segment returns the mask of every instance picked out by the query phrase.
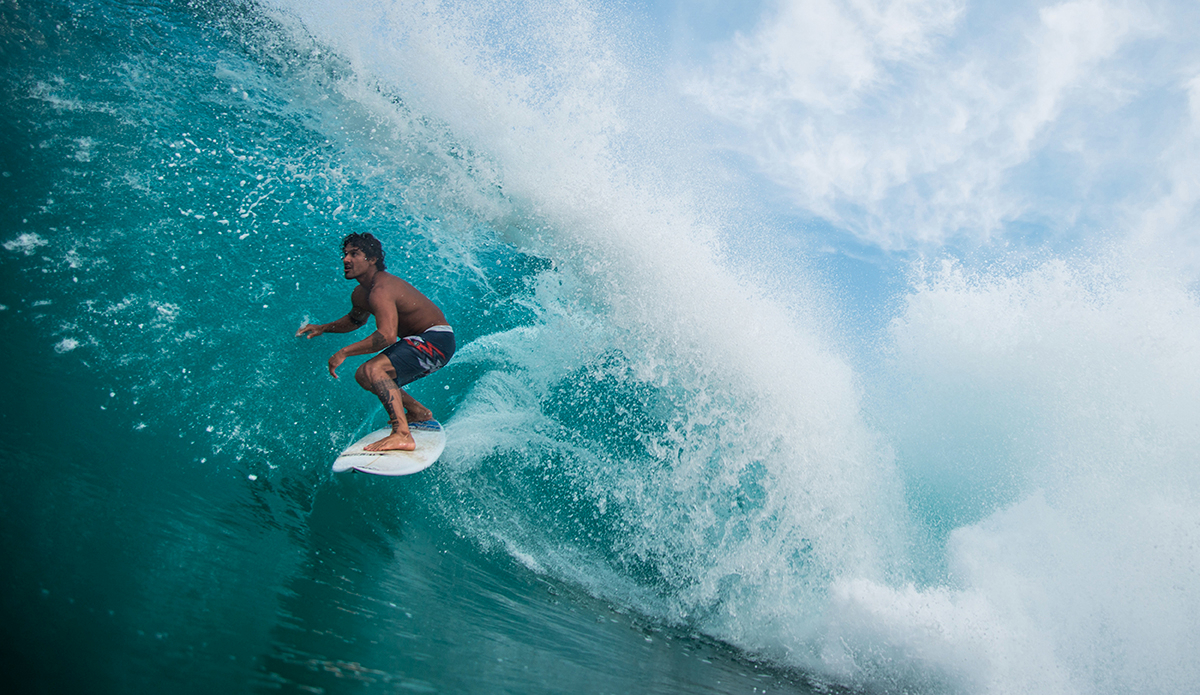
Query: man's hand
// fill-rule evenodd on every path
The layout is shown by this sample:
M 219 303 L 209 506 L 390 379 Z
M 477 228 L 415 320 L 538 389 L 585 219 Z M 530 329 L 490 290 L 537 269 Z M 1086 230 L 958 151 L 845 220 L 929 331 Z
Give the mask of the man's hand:
M 344 362 L 346 358 L 341 350 L 340 350 L 328 359 L 328 364 L 329 372 L 335 379 L 339 377 L 336 373 L 336 369 Z
M 306 323 L 306 324 L 299 328 L 295 335 L 296 338 L 304 335 L 309 339 L 321 335 L 326 331 L 323 325 L 315 325 Z

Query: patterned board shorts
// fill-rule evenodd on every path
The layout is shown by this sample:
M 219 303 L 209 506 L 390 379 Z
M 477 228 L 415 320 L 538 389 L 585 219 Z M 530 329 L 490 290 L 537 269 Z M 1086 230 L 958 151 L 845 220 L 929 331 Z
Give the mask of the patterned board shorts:
M 402 338 L 381 353 L 387 356 L 396 371 L 396 384 L 403 386 L 436 371 L 445 365 L 453 356 L 456 346 L 453 330 L 450 326 L 440 325 L 430 328 L 421 334 Z

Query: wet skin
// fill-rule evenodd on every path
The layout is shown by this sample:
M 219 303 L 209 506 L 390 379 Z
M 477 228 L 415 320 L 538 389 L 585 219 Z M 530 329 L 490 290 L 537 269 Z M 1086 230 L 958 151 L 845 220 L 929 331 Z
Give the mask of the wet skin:
M 343 251 L 344 277 L 358 282 L 351 295 L 352 308 L 348 314 L 328 324 L 304 324 L 295 335 L 310 338 L 327 333 L 346 333 L 357 329 L 365 324 L 369 316 L 375 316 L 376 330 L 370 335 L 335 352 L 328 360 L 328 371 L 334 378 L 338 378 L 337 369 L 347 357 L 378 352 L 394 344 L 399 336 L 418 335 L 433 326 L 447 324 L 444 314 L 427 298 L 406 281 L 376 267 L 376 259 L 367 257 L 360 249 L 348 246 Z M 354 374 L 358 384 L 378 397 L 388 415 L 392 434 L 364 448 L 369 451 L 414 450 L 416 445 L 406 423 L 432 419 L 432 412 L 396 384 L 396 372 L 389 359 L 381 353 L 362 364 Z

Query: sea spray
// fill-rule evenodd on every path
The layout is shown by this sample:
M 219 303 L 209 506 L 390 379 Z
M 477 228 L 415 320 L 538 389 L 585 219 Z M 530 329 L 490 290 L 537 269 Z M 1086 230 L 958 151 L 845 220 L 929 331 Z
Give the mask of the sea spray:
M 861 682 L 949 687 L 987 693 L 1053 692 L 1186 691 L 1199 675 L 1187 653 L 1199 642 L 1200 563 L 1194 550 L 1200 537 L 1195 456 L 1200 436 L 1193 419 L 1200 406 L 1200 373 L 1191 357 L 1200 346 L 1200 305 L 1183 284 L 1136 254 L 1115 253 L 1094 261 L 1049 261 L 1027 270 L 970 271 L 948 262 L 922 273 L 892 329 L 894 355 L 885 387 L 894 389 L 884 405 L 915 517 L 923 520 L 931 542 L 924 559 L 945 574 L 928 586 L 886 586 L 867 581 L 840 581 L 834 594 L 822 657 L 830 668 Z
M 228 496 L 223 476 L 256 483 L 245 509 L 193 512 L 186 494 L 161 508 L 56 488 L 88 523 L 135 508 L 121 531 L 141 540 L 135 552 L 77 564 L 80 586 L 102 573 L 113 587 L 149 582 L 119 605 L 116 628 L 131 636 L 151 622 L 171 622 L 202 646 L 233 615 L 257 615 L 251 630 L 284 634 L 298 622 L 247 586 L 271 586 L 322 635 L 332 622 L 299 588 L 345 584 L 353 572 L 291 576 L 295 538 L 312 543 L 312 568 L 359 551 L 338 541 L 348 524 L 387 550 L 374 529 L 408 510 L 426 532 L 453 534 L 604 599 L 613 608 L 734 644 L 749 655 L 877 691 L 1029 692 L 1184 691 L 1198 681 L 1190 658 L 1196 639 L 1195 298 L 1166 272 L 1109 259 L 976 274 L 953 263 L 918 275 L 883 348 L 891 361 L 857 372 L 833 341 L 804 270 L 780 281 L 794 296 L 758 290 L 722 245 L 739 235 L 737 190 L 722 192 L 712 160 L 688 167 L 687 128 L 641 119 L 653 91 L 608 15 L 585 5 L 293 3 L 282 13 L 216 2 L 154 10 L 121 5 L 95 15 L 63 2 L 43 24 L 61 55 L 32 47 L 5 75 L 20 98 L 6 105 L 24 172 L 11 178 L 20 223 L 3 237 L 5 325 L 38 350 L 49 377 L 30 376 L 40 392 L 67 383 L 111 431 L 109 449 L 153 451 L 133 462 L 114 456 L 90 472 L 167 485 L 194 468 Z M 345 287 L 335 284 L 337 243 L 348 230 L 375 232 L 389 249 L 389 265 L 444 305 L 464 343 L 454 363 L 413 388 L 447 423 L 455 447 L 429 475 L 398 491 L 325 478 L 330 458 L 376 410 L 352 382 L 332 384 L 322 373 L 330 342 L 293 339 L 301 317 L 332 318 L 347 310 Z M 496 586 L 462 597 L 457 583 L 430 612 L 472 611 Z M 27 537 L 77 544 L 30 508 Z M 224 567 L 228 536 L 246 548 L 244 566 Z M 55 597 L 73 575 L 57 571 L 22 583 L 53 582 Z M 431 580 L 418 573 L 385 588 L 397 593 Z M 220 605 L 229 585 L 254 599 Z M 86 606 L 106 612 L 115 591 Z M 199 566 L 218 580 L 192 585 Z M 167 536 L 132 535 L 167 526 Z M 127 536 L 101 537 L 124 549 Z
M 392 4 L 331 16 L 327 6 L 289 5 L 312 32 L 353 58 L 360 83 L 376 82 L 438 116 L 477 153 L 488 153 L 504 193 L 504 207 L 479 209 L 518 248 L 551 259 L 555 267 L 538 276 L 530 305 L 538 320 L 466 346 L 455 360 L 478 375 L 448 428 L 464 447 L 447 455 L 460 476 L 448 513 L 483 541 L 495 541 L 531 566 L 582 583 L 598 595 L 783 660 L 798 647 L 821 612 L 830 582 L 843 575 L 884 579 L 903 572 L 904 515 L 887 448 L 861 421 L 856 381 L 849 367 L 824 344 L 820 328 L 803 326 L 792 309 L 760 295 L 721 263 L 713 232 L 725 223 L 713 207 L 673 194 L 668 162 L 624 157 L 618 141 L 628 122 L 626 85 L 594 10 L 572 6 L 526 14 L 520 39 L 558 67 L 551 81 L 539 80 L 529 62 L 498 57 L 479 39 L 491 26 L 466 6 Z M 378 12 L 383 26 L 353 16 Z M 532 37 L 573 36 L 571 43 Z

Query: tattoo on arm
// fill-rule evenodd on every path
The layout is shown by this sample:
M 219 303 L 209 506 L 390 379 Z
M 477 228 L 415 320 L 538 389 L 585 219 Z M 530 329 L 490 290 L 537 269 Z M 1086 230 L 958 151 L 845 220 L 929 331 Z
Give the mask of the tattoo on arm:
M 351 323 L 352 323 L 357 327 L 365 324 L 370 313 L 358 307 L 353 307 L 348 316 Z
M 370 343 L 372 350 L 379 350 L 387 346 L 388 342 L 386 338 L 377 332 L 370 336 L 371 343 Z

